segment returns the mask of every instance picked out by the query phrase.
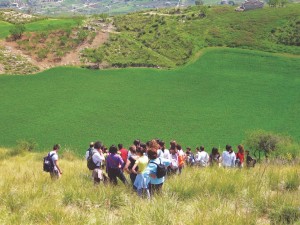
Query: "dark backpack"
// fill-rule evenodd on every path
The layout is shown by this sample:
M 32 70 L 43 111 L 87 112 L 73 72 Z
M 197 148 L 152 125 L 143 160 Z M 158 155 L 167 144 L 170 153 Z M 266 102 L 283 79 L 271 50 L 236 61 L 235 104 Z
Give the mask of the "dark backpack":
M 157 178 L 161 178 L 165 176 L 167 172 L 167 170 L 165 166 L 163 166 L 165 165 L 161 163 L 161 159 L 160 158 L 160 163 L 158 164 L 154 162 L 150 162 L 157 165 L 157 169 L 156 176 Z
M 48 154 L 45 158 L 44 156 L 43 165 L 43 170 L 46 172 L 53 172 L 54 170 L 54 165 L 52 160 L 52 156 L 56 153 L 52 153 L 51 156 L 49 152 Z
M 90 151 L 89 154 L 89 156 L 87 160 L 87 166 L 89 170 L 94 170 L 96 168 L 96 164 L 94 163 L 93 158 L 92 158 L 95 153 L 94 153 Z

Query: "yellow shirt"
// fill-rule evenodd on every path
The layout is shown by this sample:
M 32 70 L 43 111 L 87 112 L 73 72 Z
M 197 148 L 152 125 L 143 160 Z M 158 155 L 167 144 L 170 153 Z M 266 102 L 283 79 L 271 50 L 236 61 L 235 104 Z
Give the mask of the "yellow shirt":
M 146 156 L 142 156 L 140 157 L 136 160 L 135 165 L 139 166 L 138 167 L 138 171 L 139 173 L 143 173 L 146 168 L 148 164 L 148 157 Z

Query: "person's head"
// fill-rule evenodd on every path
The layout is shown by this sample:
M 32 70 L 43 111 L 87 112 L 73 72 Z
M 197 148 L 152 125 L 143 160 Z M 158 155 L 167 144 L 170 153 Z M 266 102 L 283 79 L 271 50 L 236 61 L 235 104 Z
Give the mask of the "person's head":
M 204 146 L 200 146 L 200 151 L 204 151 Z
M 103 145 L 102 142 L 98 141 L 97 140 L 94 144 L 94 148 L 98 150 L 101 149 L 102 149 Z
M 102 149 L 103 153 L 107 153 L 107 149 L 108 150 L 106 146 L 103 145 Z
M 152 158 L 152 160 L 157 158 L 157 150 L 155 149 L 150 148 L 147 153 L 149 159 L 151 160 Z
M 136 151 L 138 156 L 143 156 L 146 151 L 146 148 L 144 148 L 145 146 L 144 147 L 140 146 L 139 146 Z
M 60 148 L 60 144 L 56 144 L 53 146 L 53 150 L 58 151 Z
M 186 152 L 191 152 L 191 148 L 190 147 L 186 147 Z
M 109 153 L 114 154 L 116 154 L 118 150 L 116 146 L 115 145 L 111 145 L 109 149 Z
M 119 143 L 121 144 L 118 144 L 118 148 L 119 150 L 123 148 L 123 144 Z
M 238 152 L 240 153 L 244 153 L 244 146 L 242 145 L 238 145 Z
M 90 142 L 90 146 L 89 144 L 90 148 L 92 148 L 94 147 L 94 142 Z
M 129 152 L 130 150 L 131 154 L 135 155 L 136 153 L 136 149 L 138 148 L 134 145 L 133 145 L 129 147 Z
M 140 141 L 141 140 L 138 139 L 134 140 L 133 144 L 136 146 L 139 146 L 140 145 Z
M 196 147 L 196 151 L 200 151 L 200 148 L 198 147 Z
M 228 144 L 226 146 L 226 151 L 231 152 L 232 152 L 232 146 Z
M 177 144 L 175 140 L 172 140 L 170 143 L 170 149 L 173 149 L 171 148 L 175 149 Z
M 140 143 L 140 148 L 142 148 L 145 153 L 147 149 L 147 145 L 144 143 Z
M 170 154 L 174 155 L 176 153 L 176 149 L 174 148 L 170 148 Z
M 149 148 L 155 150 L 156 152 L 159 148 L 159 146 L 155 139 L 154 139 L 152 140 L 151 140 L 149 144 Z
M 157 143 L 158 144 L 159 144 L 161 140 L 157 138 L 155 139 Z
M 164 150 L 165 148 L 165 142 L 161 140 L 160 141 L 159 143 L 160 149 Z
M 212 149 L 212 153 L 211 151 L 212 155 L 216 155 L 219 154 L 218 149 L 219 148 L 213 147 Z
M 245 150 L 245 154 L 248 155 L 249 155 L 249 150 Z
M 176 146 L 177 150 L 182 150 L 182 149 L 181 145 L 177 144 Z

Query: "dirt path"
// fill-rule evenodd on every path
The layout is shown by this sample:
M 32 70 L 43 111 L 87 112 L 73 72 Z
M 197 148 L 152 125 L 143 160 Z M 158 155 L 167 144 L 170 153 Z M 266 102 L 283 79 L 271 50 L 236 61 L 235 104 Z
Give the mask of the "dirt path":
M 66 65 L 80 65 L 80 53 L 83 49 L 88 48 L 96 48 L 100 46 L 105 43 L 108 39 L 109 37 L 109 33 L 107 32 L 99 31 L 91 44 L 90 44 L 86 42 L 79 46 L 78 48 L 64 56 L 60 62 L 58 63 L 51 63 L 53 64 L 57 64 L 53 66 Z

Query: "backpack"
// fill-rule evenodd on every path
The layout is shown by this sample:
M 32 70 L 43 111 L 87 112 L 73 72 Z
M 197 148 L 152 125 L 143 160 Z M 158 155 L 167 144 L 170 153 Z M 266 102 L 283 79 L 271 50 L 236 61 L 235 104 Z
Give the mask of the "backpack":
M 92 158 L 95 153 L 92 153 L 90 150 L 89 155 L 89 156 L 87 160 L 87 166 L 89 170 L 94 170 L 96 168 L 96 164 L 94 163 L 93 158 Z
M 43 165 L 43 171 L 48 172 L 53 172 L 54 170 L 54 165 L 52 160 L 52 156 L 56 153 L 52 153 L 51 156 L 49 152 L 48 154 L 45 158 L 44 156 Z
M 157 165 L 157 169 L 156 176 L 157 178 L 161 178 L 165 176 L 167 172 L 167 170 L 165 166 L 161 163 L 161 159 L 160 158 L 160 163 L 158 164 L 154 162 L 150 162 Z

